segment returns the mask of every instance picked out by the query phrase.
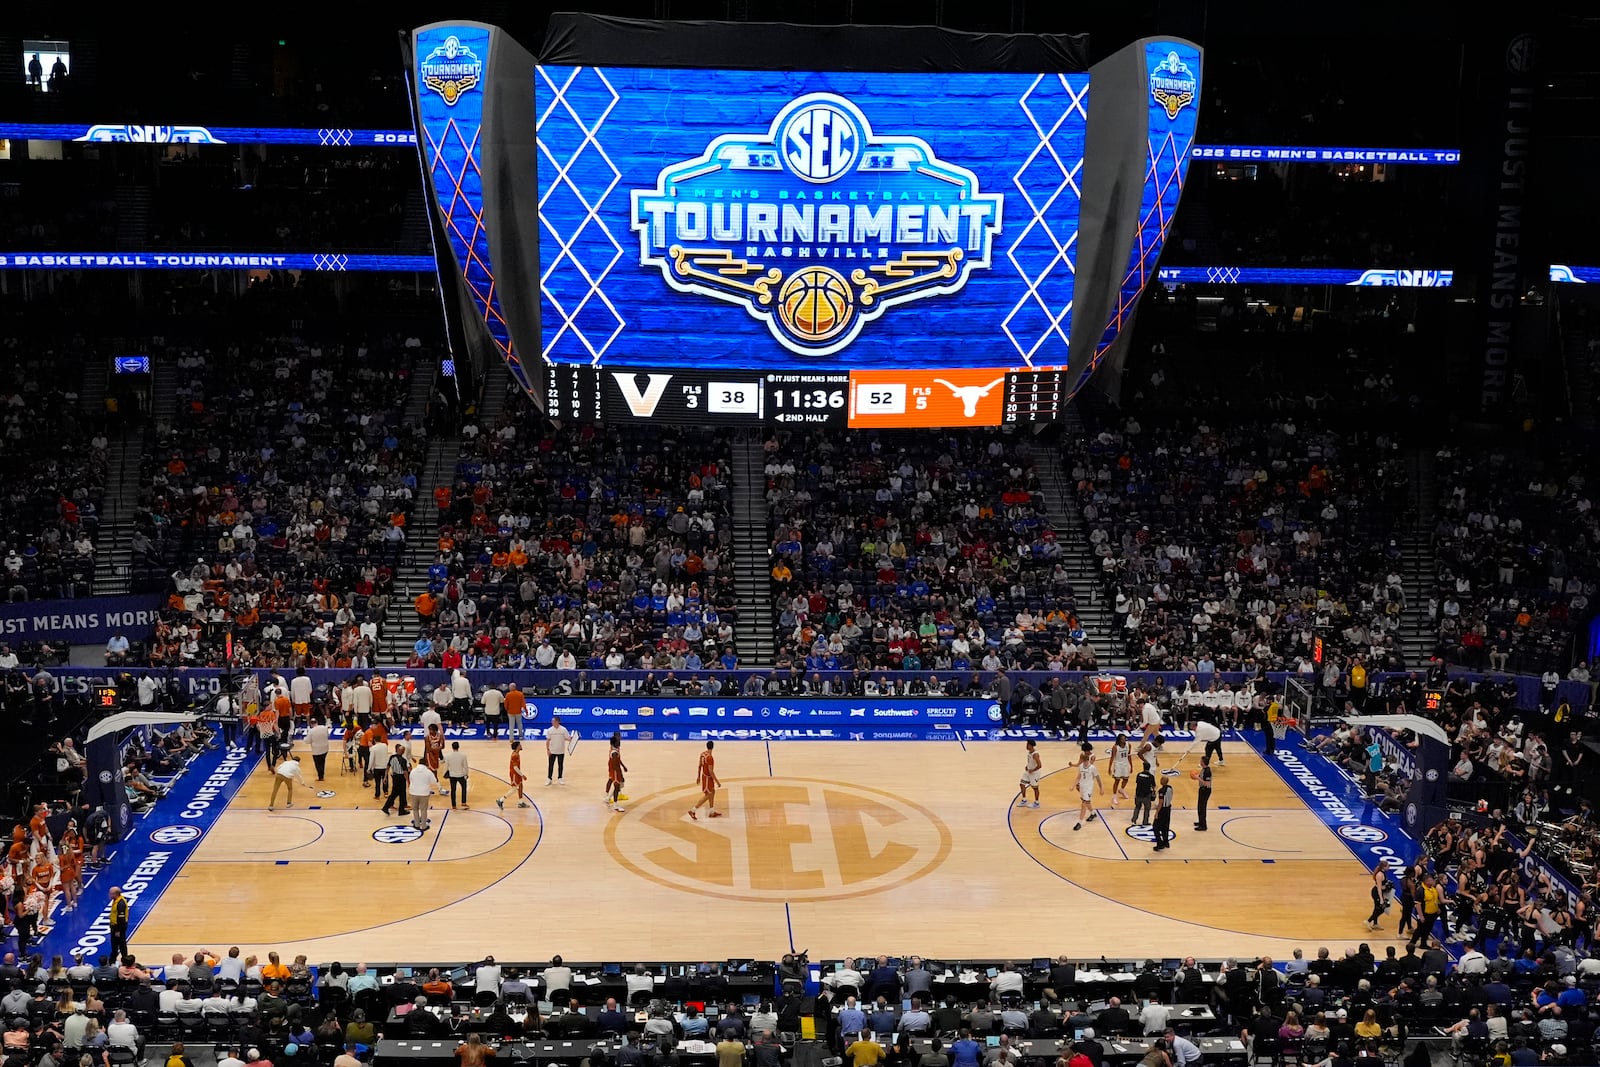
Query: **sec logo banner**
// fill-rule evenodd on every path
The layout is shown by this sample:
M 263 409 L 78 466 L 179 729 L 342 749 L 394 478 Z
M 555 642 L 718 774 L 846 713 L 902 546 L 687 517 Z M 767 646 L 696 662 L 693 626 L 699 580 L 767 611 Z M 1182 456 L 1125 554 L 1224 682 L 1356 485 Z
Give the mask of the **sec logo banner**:
M 373 839 L 381 843 L 398 844 L 410 843 L 420 839 L 424 832 L 410 825 L 398 824 L 380 828 L 372 833 Z
M 1362 844 L 1377 844 L 1387 841 L 1389 835 L 1380 828 L 1363 825 L 1340 825 L 1337 830 L 1338 835 L 1349 841 Z
M 876 132 L 861 107 L 834 93 L 808 93 L 782 107 L 765 133 L 729 133 L 713 138 L 700 156 L 661 169 L 654 188 L 632 191 L 632 227 L 640 240 L 640 265 L 657 267 L 671 288 L 743 306 L 790 352 L 807 356 L 829 355 L 847 348 L 867 324 L 897 306 L 962 290 L 973 271 L 990 269 L 994 239 L 1002 230 L 1004 194 L 983 192 L 972 170 L 940 158 L 921 137 Z
M 152 842 L 164 845 L 174 845 L 192 842 L 199 839 L 201 831 L 198 827 L 190 825 L 173 825 L 161 827 L 152 831 L 149 836 Z

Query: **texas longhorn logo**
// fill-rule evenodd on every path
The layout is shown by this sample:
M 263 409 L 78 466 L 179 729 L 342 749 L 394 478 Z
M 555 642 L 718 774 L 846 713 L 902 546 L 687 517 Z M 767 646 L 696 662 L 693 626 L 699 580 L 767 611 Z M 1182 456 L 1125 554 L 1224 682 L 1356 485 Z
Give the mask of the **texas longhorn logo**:
M 632 228 L 640 237 L 640 265 L 657 267 L 671 288 L 739 305 L 766 325 L 779 344 L 801 356 L 825 356 L 844 350 L 867 324 L 895 306 L 961 291 L 973 270 L 990 268 L 994 238 L 1002 229 L 1003 195 L 982 192 L 972 170 L 937 158 L 934 149 L 918 136 L 877 134 L 856 104 L 830 92 L 798 96 L 778 112 L 765 133 L 729 134 L 714 137 L 700 156 L 661 169 L 654 188 L 632 191 Z
M 478 86 L 481 80 L 483 67 L 482 60 L 455 36 L 451 34 L 419 63 L 419 75 L 423 85 L 441 96 L 447 106 L 454 106 L 465 93 Z

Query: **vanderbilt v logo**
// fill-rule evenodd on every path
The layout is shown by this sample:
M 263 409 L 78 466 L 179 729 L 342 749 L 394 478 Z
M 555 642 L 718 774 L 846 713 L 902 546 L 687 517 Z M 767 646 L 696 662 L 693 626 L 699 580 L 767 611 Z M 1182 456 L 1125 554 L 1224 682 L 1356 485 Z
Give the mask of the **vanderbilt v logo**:
M 630 372 L 613 372 L 613 376 L 632 415 L 642 419 L 652 417 L 671 379 L 671 374 L 648 374 L 648 386 L 641 392 L 637 386 L 636 375 Z

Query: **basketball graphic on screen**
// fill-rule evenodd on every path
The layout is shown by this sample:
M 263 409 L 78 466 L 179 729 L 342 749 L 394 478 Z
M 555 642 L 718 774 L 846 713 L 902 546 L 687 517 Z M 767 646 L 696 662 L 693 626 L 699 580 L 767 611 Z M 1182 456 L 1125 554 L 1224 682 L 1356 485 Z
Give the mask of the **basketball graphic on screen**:
M 783 325 L 799 340 L 809 343 L 821 343 L 845 330 L 853 314 L 853 302 L 850 288 L 844 277 L 828 267 L 813 266 L 800 269 L 786 279 L 779 292 L 778 310 Z

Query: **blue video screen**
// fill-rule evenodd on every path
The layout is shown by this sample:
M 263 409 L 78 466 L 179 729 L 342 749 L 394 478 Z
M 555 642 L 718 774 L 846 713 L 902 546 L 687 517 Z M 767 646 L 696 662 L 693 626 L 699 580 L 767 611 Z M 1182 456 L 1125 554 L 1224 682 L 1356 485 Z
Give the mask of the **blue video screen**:
M 1089 75 L 842 73 L 541 66 L 536 78 L 542 353 L 551 363 L 813 369 L 1061 366 L 1068 362 Z

